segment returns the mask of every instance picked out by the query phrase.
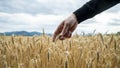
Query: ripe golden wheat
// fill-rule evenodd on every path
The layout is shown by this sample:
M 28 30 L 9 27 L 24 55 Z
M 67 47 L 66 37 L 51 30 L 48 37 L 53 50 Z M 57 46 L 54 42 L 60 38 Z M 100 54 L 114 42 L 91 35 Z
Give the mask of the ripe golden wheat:
M 45 35 L 41 36 L 34 36 L 30 37 L 24 36 L 0 36 L 0 68 L 120 68 L 120 36 L 110 35 L 110 36 L 98 34 L 99 35 L 91 36 L 80 36 L 76 35 L 71 38 L 64 41 L 62 41 L 58 40 L 58 41 L 54 43 L 51 41 L 51 37 Z

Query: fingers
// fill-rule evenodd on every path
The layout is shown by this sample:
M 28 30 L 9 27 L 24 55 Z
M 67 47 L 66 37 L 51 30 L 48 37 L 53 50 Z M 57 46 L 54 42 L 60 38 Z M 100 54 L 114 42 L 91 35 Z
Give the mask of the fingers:
M 63 28 L 64 24 L 64 20 L 57 28 L 54 33 L 53 36 L 53 40 L 51 41 L 55 42 L 56 38 L 61 32 Z
M 72 32 L 68 30 L 64 36 L 66 38 L 70 38 L 72 34 Z
M 76 28 L 78 24 L 76 20 L 66 20 L 68 21 L 63 21 L 58 27 L 54 33 L 53 37 L 53 41 L 54 43 L 56 39 L 64 40 L 66 38 L 70 38 L 72 34 L 72 33 Z
M 72 27 L 70 27 L 67 31 L 67 33 L 63 36 L 66 38 L 70 38 L 71 37 L 73 32 L 76 28 L 78 24 L 77 22 L 73 24 Z
M 63 40 L 67 37 L 65 35 L 68 33 L 69 25 L 68 23 L 64 22 L 64 26 L 61 33 L 60 34 L 60 35 L 59 39 L 62 40 Z
M 64 35 L 59 35 L 58 39 L 63 40 L 66 38 L 70 38 L 72 34 L 72 32 L 71 31 L 67 31 Z
M 60 35 L 64 36 L 67 32 L 69 28 L 69 24 L 65 22 L 64 21 L 64 26 Z
M 75 30 L 78 24 L 77 21 L 69 30 L 72 32 Z

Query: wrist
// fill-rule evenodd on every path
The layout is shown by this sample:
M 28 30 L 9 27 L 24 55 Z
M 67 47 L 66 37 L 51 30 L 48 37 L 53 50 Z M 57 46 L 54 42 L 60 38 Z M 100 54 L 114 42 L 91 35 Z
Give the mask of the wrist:
M 76 16 L 73 12 L 72 16 L 74 20 L 78 23 L 78 21 Z

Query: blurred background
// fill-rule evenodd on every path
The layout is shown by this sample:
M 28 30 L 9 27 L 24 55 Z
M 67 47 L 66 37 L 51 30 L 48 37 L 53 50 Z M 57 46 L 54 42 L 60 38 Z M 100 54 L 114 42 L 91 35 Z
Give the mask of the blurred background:
M 27 31 L 31 32 L 33 31 L 42 32 L 43 27 L 45 31 L 47 33 L 53 34 L 53 33 L 57 27 L 63 20 L 69 16 L 76 10 L 86 3 L 86 2 L 90 0 L 0 0 L 0 32 L 4 32 L 19 31 Z M 96 33 L 107 33 L 105 32 L 112 33 L 116 33 L 120 31 L 120 4 L 117 5 L 104 12 L 99 14 L 93 18 L 85 21 L 80 24 L 79 25 L 75 31 L 74 33 L 78 33 L 78 34 L 82 32 L 88 33 L 92 33 L 95 29 L 96 31 Z

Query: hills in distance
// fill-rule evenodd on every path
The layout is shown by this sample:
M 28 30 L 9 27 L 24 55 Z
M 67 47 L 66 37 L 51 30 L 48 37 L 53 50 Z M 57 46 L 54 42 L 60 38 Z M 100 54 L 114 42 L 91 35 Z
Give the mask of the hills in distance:
M 38 35 L 42 35 L 44 33 L 33 31 L 34 32 L 21 31 L 11 31 L 13 32 L 8 32 L 0 33 L 0 35 L 13 36 L 11 35 L 20 36 L 20 35 L 23 36 L 31 36 Z M 46 34 L 51 36 L 53 34 Z
M 38 35 L 43 35 L 44 31 L 43 33 L 35 31 L 30 32 L 26 31 L 14 31 L 10 32 L 6 32 L 2 33 L 0 31 L 0 35 L 11 36 L 13 35 L 18 36 L 32 36 L 36 35 L 40 36 Z M 90 36 L 95 34 L 90 33 L 92 34 L 86 34 L 84 35 Z M 52 34 L 48 33 L 44 33 L 47 35 L 52 36 Z M 118 33 L 115 33 L 115 35 L 120 35 L 120 32 L 116 32 Z M 83 33 L 82 35 L 84 36 Z M 110 34 L 105 34 L 108 35 Z

